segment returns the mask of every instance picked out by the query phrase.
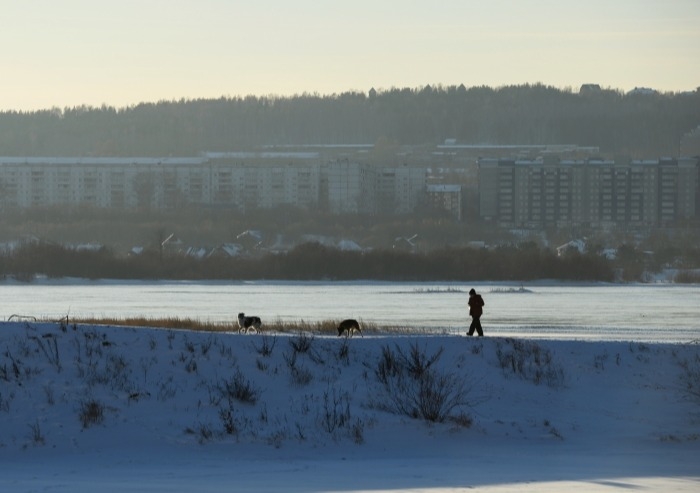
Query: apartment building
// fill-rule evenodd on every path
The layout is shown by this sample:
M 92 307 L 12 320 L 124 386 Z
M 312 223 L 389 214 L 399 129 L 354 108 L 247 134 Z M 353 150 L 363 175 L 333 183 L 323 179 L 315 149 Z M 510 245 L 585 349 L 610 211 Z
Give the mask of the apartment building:
M 184 158 L 32 158 L 0 157 L 0 209 L 86 205 L 103 208 L 164 210 L 193 205 L 234 208 L 242 211 L 290 205 L 303 208 L 323 207 L 335 214 L 348 213 L 408 213 L 415 209 L 425 192 L 426 169 L 422 167 L 380 167 L 346 159 L 326 161 L 318 152 L 229 152 L 225 153 L 207 153 L 200 157 Z
M 376 177 L 373 169 L 357 162 L 346 159 L 340 159 L 326 163 L 323 167 L 323 187 L 326 192 L 323 196 L 323 204 L 331 214 L 346 214 L 373 213 L 376 209 Z
M 405 164 L 400 166 L 384 167 L 377 169 L 377 212 L 388 214 L 406 214 L 414 211 L 425 195 L 426 189 L 426 178 L 427 170 L 425 166 L 410 166 Z
M 204 203 L 224 207 L 234 207 L 243 211 L 257 209 L 266 209 L 286 205 L 292 205 L 303 208 L 314 207 L 319 203 L 320 183 L 320 154 L 313 152 L 229 152 L 225 153 L 207 153 L 205 166 L 211 169 L 211 187 L 214 195 Z
M 145 205 L 163 208 L 178 197 L 174 192 L 199 186 L 203 188 L 203 158 L 171 158 L 167 159 L 147 158 L 67 158 L 45 157 L 30 158 L 0 157 L 0 205 L 4 208 L 25 208 L 58 205 L 87 205 L 106 208 L 130 208 Z M 194 174 L 187 172 L 193 169 L 198 170 Z
M 427 184 L 426 189 L 427 202 L 432 207 L 436 209 L 440 209 L 445 211 L 459 222 L 462 218 L 462 186 L 454 184 Z
M 483 219 L 490 220 L 507 227 L 545 228 L 550 227 L 588 226 L 599 228 L 664 226 L 678 221 L 698 219 L 700 215 L 698 204 L 700 197 L 698 178 L 700 166 L 697 158 L 645 160 L 608 160 L 598 159 L 576 160 L 559 160 L 547 159 L 525 160 L 487 158 L 478 160 L 479 176 L 480 214 Z

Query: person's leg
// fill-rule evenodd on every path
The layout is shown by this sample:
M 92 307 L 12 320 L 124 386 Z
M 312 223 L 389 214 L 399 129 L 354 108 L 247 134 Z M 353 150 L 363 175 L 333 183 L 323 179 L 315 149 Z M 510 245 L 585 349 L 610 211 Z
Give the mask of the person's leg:
M 479 336 L 483 336 L 483 332 L 480 321 L 480 317 L 479 319 L 478 317 L 474 319 L 474 322 L 476 330 Z
M 476 328 L 476 321 L 479 319 L 472 318 L 472 321 L 470 325 L 469 330 L 467 334 L 468 336 L 472 336 Z

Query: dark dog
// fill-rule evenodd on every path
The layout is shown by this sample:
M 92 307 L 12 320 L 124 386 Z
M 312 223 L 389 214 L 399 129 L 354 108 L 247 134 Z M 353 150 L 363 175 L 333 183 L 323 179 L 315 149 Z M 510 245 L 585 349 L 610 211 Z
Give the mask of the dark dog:
M 354 332 L 358 332 L 362 335 L 362 331 L 359 324 L 357 320 L 352 319 L 348 319 L 341 321 L 337 328 L 338 332 L 338 337 L 346 333 L 346 337 L 351 337 Z
M 256 331 L 260 329 L 261 325 L 261 321 L 260 317 L 256 316 L 247 316 L 242 312 L 238 314 L 238 319 L 239 331 L 247 332 L 252 330 Z

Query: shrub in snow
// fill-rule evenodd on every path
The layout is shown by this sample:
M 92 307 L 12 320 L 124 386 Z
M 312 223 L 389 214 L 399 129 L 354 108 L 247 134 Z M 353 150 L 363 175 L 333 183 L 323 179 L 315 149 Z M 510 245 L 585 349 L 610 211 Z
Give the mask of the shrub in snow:
M 237 432 L 237 428 L 235 422 L 233 418 L 233 413 L 232 409 L 221 408 L 219 414 L 221 420 L 226 434 L 233 435 Z
M 473 423 L 473 418 L 469 415 L 465 413 L 461 413 L 454 416 L 449 416 L 449 421 L 450 421 L 460 427 L 466 428 L 470 428 Z
M 357 444 L 360 445 L 364 443 L 364 422 L 358 419 L 352 423 L 350 428 L 352 440 Z
M 499 365 L 506 375 L 512 374 L 537 385 L 544 383 L 551 387 L 561 387 L 564 383 L 564 376 L 563 369 L 553 361 L 553 356 L 550 350 L 541 348 L 536 342 L 508 338 L 497 343 L 496 353 Z
M 104 419 L 104 405 L 100 402 L 94 399 L 90 399 L 81 403 L 79 414 L 79 418 L 83 428 L 87 428 L 93 425 L 102 423 Z
M 350 398 L 348 392 L 337 392 L 335 388 L 334 390 L 324 392 L 323 399 L 323 407 L 321 408 L 320 423 L 322 428 L 328 433 L 332 433 L 337 429 L 346 426 L 350 419 Z
M 8 349 L 4 354 L 10 361 L 10 365 L 3 363 L 0 367 L 0 379 L 9 383 L 13 381 L 19 382 L 22 374 L 22 365 L 21 361 L 13 357 L 12 353 Z
M 350 364 L 349 355 L 349 338 L 345 338 L 341 343 L 336 354 L 337 360 L 342 362 L 346 365 Z
M 193 356 L 188 359 L 183 353 L 181 356 L 181 361 L 186 362 L 185 366 L 185 370 L 189 373 L 197 373 L 198 367 L 197 362 L 194 356 Z
M 51 384 L 47 384 L 43 386 L 44 394 L 45 392 L 46 400 L 47 404 L 51 406 L 55 404 L 55 398 L 53 386 Z
M 256 403 L 260 394 L 260 390 L 254 387 L 250 381 L 243 374 L 239 369 L 229 380 L 225 380 L 220 384 L 219 389 L 222 395 L 230 401 L 235 400 L 243 403 L 252 404 Z
M 306 386 L 312 382 L 313 378 L 313 373 L 307 368 L 303 366 L 295 366 L 291 368 L 291 374 L 292 382 L 295 386 L 300 387 Z
M 681 377 L 682 389 L 687 396 L 697 400 L 700 402 L 700 354 L 696 354 L 694 359 L 686 359 L 680 362 L 681 369 L 683 370 Z
M 442 355 L 442 348 L 432 355 L 428 355 L 425 351 L 418 348 L 417 344 L 413 344 L 408 354 L 404 353 L 398 345 L 395 350 L 384 346 L 374 373 L 384 392 L 383 400 L 377 400 L 373 405 L 387 411 L 433 422 L 444 422 L 455 409 L 468 404 L 467 398 L 468 390 L 464 385 L 462 377 L 455 374 L 438 370 L 435 365 Z
M 158 383 L 157 400 L 163 402 L 169 400 L 174 399 L 178 392 L 178 387 L 174 380 L 173 375 L 169 375 L 167 379 Z
M 253 344 L 253 346 L 256 352 L 263 357 L 267 357 L 271 356 L 277 340 L 276 336 L 263 335 L 260 339 L 261 341 L 260 347 Z
M 300 335 L 290 338 L 289 343 L 295 352 L 296 353 L 307 353 L 311 348 L 312 344 L 314 340 L 314 336 L 303 333 L 298 334 Z
M 436 353 L 429 357 L 424 351 L 419 350 L 417 343 L 411 345 L 409 354 L 405 355 L 397 345 L 397 349 L 404 365 L 408 373 L 415 379 L 419 379 L 428 373 L 431 366 L 439 360 L 443 352 L 443 348 L 440 348 Z
M 79 374 L 88 386 L 93 386 L 100 385 L 109 387 L 113 390 L 117 390 L 129 392 L 133 389 L 133 385 L 131 381 L 131 371 L 128 359 L 125 356 L 111 353 L 98 358 L 92 358 L 83 365 L 78 365 L 79 369 Z
M 55 367 L 57 372 L 61 372 L 60 354 L 59 356 L 58 344 L 56 338 L 50 334 L 47 334 L 42 337 L 29 336 L 29 338 L 35 341 L 40 350 L 45 356 L 50 364 Z
M 213 439 L 215 435 L 210 426 L 206 424 L 200 424 L 195 428 L 186 428 L 185 433 L 196 436 L 197 437 L 197 441 L 201 444 L 205 443 Z
M 9 413 L 10 409 L 10 404 L 12 397 L 8 398 L 1 392 L 0 393 L 0 411 L 6 412 Z
M 29 425 L 30 429 L 30 438 L 33 444 L 38 445 L 45 445 L 45 437 L 42 432 L 39 424 L 38 420 L 33 424 Z
M 283 354 L 283 358 L 287 366 L 290 370 L 290 376 L 293 385 L 300 387 L 308 385 L 313 379 L 313 374 L 309 369 L 302 365 L 297 365 L 297 355 L 300 353 L 294 349 L 292 352 Z

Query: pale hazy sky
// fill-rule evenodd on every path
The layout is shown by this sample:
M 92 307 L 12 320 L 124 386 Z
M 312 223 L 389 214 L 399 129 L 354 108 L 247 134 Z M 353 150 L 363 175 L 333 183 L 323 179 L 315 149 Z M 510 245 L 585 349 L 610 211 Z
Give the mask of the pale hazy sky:
M 0 110 L 22 110 L 104 104 L 121 107 L 148 101 L 254 95 L 326 94 L 430 85 L 498 86 L 538 82 L 562 88 L 591 83 L 626 91 L 636 87 L 649 87 L 664 91 L 686 91 L 700 86 L 700 0 L 335 0 L 0 0 Z

